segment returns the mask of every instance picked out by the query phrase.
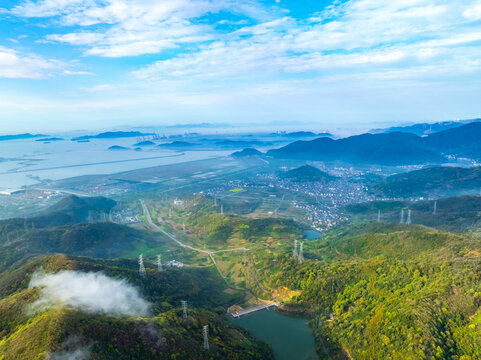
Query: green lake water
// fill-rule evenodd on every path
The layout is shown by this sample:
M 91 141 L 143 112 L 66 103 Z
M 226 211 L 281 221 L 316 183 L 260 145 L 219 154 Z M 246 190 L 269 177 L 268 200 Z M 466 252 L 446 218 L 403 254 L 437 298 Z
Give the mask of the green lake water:
M 237 325 L 249 330 L 252 335 L 258 339 L 268 343 L 272 350 L 276 360 L 309 360 L 318 358 L 316 353 L 314 339 L 306 319 L 290 317 L 277 313 L 273 310 L 264 310 L 236 319 L 231 318 L 231 321 Z

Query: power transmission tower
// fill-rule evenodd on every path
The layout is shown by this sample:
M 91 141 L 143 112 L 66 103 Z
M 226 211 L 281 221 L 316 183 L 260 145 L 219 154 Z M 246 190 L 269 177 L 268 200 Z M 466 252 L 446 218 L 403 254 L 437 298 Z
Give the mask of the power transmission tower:
M 404 222 L 404 209 L 401 210 L 400 224 L 403 224 Z
M 183 233 L 187 232 L 186 231 L 185 224 L 185 219 L 183 222 Z
M 217 199 L 215 194 L 214 199 L 214 206 L 217 206 Z
M 278 209 L 276 208 L 274 212 L 276 220 L 278 217 Z
M 204 325 L 206 326 L 203 326 L 204 344 L 204 350 L 208 351 L 209 350 L 208 333 L 208 325 Z
M 221 215 L 223 215 L 224 214 L 223 203 L 221 203 Z
M 140 254 L 139 257 L 139 261 L 138 259 L 139 265 L 139 275 L 143 277 L 146 275 L 146 271 L 144 265 L 143 254 Z
M 187 319 L 187 301 L 183 300 L 181 301 L 183 312 L 183 319 Z
M 169 218 L 173 217 L 172 216 L 172 209 L 169 205 Z
M 433 215 L 435 215 L 437 211 L 437 201 L 435 201 L 434 204 L 433 211 Z
M 159 255 L 161 254 L 157 255 L 157 263 L 158 271 L 161 272 L 163 270 L 162 265 L 161 259 L 161 255 Z
M 303 242 L 301 242 L 300 245 L 299 255 L 298 257 L 299 263 L 302 263 L 303 259 L 304 261 L 303 252 Z
M 377 218 L 377 222 L 380 223 L 381 219 L 381 212 L 382 211 L 378 210 Z
M 297 259 L 295 258 L 298 258 L 297 244 L 297 240 L 294 241 L 293 257 L 293 258 Z
M 406 222 L 406 224 L 409 224 L 407 225 L 411 224 L 411 211 L 409 208 Z

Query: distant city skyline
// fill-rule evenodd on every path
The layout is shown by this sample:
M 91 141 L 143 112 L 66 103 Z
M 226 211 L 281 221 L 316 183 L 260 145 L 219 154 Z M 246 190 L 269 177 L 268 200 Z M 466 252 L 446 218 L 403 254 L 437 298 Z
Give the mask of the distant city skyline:
M 303 130 L 326 130 L 338 128 L 364 129 L 417 122 L 432 122 L 481 117 L 481 0 L 351 0 L 347 1 L 307 0 L 167 0 L 5 0 L 0 6 L 0 133 L 72 131 L 79 129 L 90 131 L 131 126 L 158 126 L 203 123 L 242 125 L 275 130 L 298 127 Z

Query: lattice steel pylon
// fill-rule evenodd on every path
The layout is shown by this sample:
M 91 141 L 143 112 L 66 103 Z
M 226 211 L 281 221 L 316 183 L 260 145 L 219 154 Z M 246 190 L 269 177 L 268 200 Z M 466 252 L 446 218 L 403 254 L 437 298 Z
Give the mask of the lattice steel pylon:
M 294 241 L 293 257 L 293 258 L 297 259 L 298 257 L 297 244 L 297 240 Z
M 204 344 L 204 350 L 208 351 L 209 350 L 208 333 L 208 325 L 204 325 L 206 326 L 203 326 Z
M 187 301 L 183 300 L 181 301 L 183 313 L 183 319 L 187 319 Z
M 411 211 L 409 208 L 407 216 L 406 224 L 409 224 L 407 225 L 411 224 Z
M 434 216 L 436 214 L 437 210 L 437 201 L 434 201 L 433 214 Z
M 378 210 L 377 219 L 378 224 L 381 220 L 381 212 L 382 211 Z
M 299 263 L 300 263 L 304 260 L 303 253 L 303 242 L 300 243 L 300 248 L 298 258 Z
M 403 224 L 404 222 L 404 209 L 401 209 L 400 224 Z
M 139 261 L 138 259 L 139 265 L 139 275 L 143 277 L 144 276 L 146 275 L 146 272 L 143 259 L 143 254 L 140 254 L 139 257 Z
M 160 272 L 163 270 L 162 265 L 161 259 L 161 255 L 159 255 L 161 254 L 157 255 L 157 263 L 156 261 L 158 270 Z

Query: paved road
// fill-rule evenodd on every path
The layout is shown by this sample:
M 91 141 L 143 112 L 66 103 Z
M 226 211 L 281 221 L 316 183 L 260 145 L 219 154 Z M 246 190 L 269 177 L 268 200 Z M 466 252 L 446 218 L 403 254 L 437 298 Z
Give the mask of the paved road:
M 162 233 L 182 247 L 185 248 L 197 251 L 208 255 L 212 254 L 212 252 L 201 249 L 196 248 L 192 246 L 185 244 L 180 241 L 172 235 L 161 228 L 154 223 L 153 222 L 151 217 L 150 212 L 147 207 L 144 200 L 140 200 L 143 210 L 144 216 L 145 216 L 150 227 L 151 227 L 157 231 Z
M 184 248 L 200 252 L 210 256 L 215 265 L 215 261 L 212 255 L 216 253 L 224 252 L 241 251 L 247 251 L 247 248 L 237 248 L 220 250 L 212 251 L 200 249 L 183 243 L 176 238 L 171 234 L 167 232 L 154 223 L 153 222 L 151 217 L 150 212 L 144 200 L 140 200 L 143 210 L 143 212 L 149 226 L 157 231 L 162 233 L 175 242 L 180 246 Z

